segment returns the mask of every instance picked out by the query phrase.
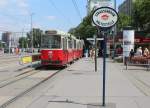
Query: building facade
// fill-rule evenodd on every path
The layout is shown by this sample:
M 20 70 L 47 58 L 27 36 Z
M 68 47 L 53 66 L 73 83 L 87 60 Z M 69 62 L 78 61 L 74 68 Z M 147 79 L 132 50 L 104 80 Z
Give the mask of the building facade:
M 6 33 L 2 33 L 2 41 L 5 42 L 6 46 L 10 46 L 9 45 L 11 34 L 11 32 L 4 32 Z
M 118 13 L 122 13 L 128 15 L 128 16 L 132 16 L 133 14 L 132 13 L 133 7 L 133 3 L 137 0 L 125 0 L 118 8 Z
M 6 47 L 9 47 L 14 48 L 18 47 L 18 44 L 19 38 L 16 38 L 18 37 L 14 35 L 16 34 L 9 32 L 4 32 L 6 33 L 2 33 L 2 41 L 5 42 Z

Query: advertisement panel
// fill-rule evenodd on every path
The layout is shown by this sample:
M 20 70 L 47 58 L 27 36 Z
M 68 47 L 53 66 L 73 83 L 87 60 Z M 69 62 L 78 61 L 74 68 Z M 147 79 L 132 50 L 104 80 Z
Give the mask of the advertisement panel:
M 109 7 L 115 9 L 115 0 L 91 0 L 90 3 L 90 11 L 94 10 L 101 7 Z
M 123 33 L 123 57 L 129 57 L 129 52 L 130 54 L 131 49 L 134 49 L 134 30 L 124 30 Z

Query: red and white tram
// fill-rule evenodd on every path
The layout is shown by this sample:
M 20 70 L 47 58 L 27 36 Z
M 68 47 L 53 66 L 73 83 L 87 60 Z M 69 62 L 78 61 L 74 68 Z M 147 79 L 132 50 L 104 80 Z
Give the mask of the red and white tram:
M 78 39 L 72 35 L 70 34 L 59 31 L 53 30 L 48 30 L 50 31 L 46 31 L 44 36 L 43 36 L 41 40 L 42 44 L 41 55 L 41 64 L 43 65 L 60 66 L 64 66 L 71 62 L 72 62 L 77 59 L 82 57 L 83 49 L 83 41 Z

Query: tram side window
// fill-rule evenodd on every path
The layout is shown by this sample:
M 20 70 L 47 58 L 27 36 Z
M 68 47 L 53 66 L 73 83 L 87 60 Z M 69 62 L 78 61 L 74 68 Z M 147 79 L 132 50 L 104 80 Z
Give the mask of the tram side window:
M 76 40 L 74 40 L 74 49 L 76 49 Z
M 70 48 L 71 50 L 72 46 L 72 41 L 70 40 L 68 40 L 68 48 Z
M 66 50 L 67 48 L 67 39 L 65 38 L 63 38 L 63 50 Z
M 77 49 L 79 49 L 79 42 L 77 42 Z

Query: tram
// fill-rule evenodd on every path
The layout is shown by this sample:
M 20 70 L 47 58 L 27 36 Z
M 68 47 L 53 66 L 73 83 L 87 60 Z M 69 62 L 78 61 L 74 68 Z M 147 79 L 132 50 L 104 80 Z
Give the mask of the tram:
M 83 40 L 80 40 L 75 37 L 72 35 L 71 34 L 56 30 L 47 30 L 49 31 L 45 31 L 45 33 L 41 40 L 42 45 L 42 49 L 40 50 L 41 54 L 41 63 L 42 65 L 59 66 L 65 66 L 70 63 L 77 59 L 81 58 L 83 53 L 83 44 L 84 44 Z

